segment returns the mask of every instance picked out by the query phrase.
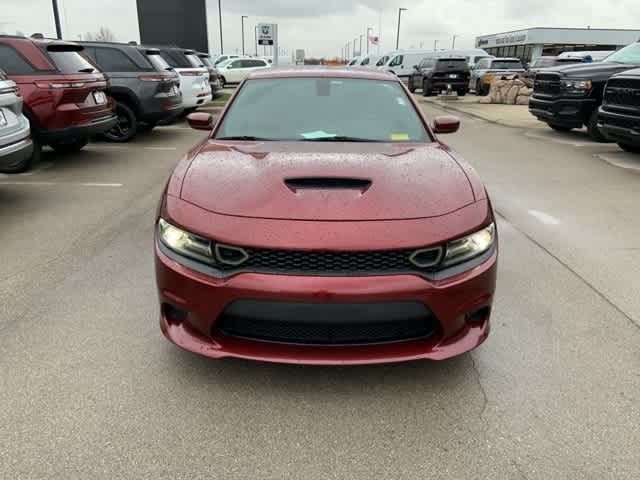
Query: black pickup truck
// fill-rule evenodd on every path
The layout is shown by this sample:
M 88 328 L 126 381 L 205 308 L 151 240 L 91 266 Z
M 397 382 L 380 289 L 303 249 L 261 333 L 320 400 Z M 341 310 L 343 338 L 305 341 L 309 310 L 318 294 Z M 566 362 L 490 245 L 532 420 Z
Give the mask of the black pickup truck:
M 640 153 L 640 68 L 615 75 L 608 81 L 604 93 L 603 103 L 599 112 L 598 127 L 607 139 L 616 142 L 624 150 L 635 153 Z
M 606 83 L 610 77 L 618 73 L 640 67 L 640 43 L 634 43 L 609 56 L 603 62 L 579 64 L 553 68 L 537 73 L 535 77 L 534 91 L 530 101 L 529 109 L 532 114 L 555 130 L 564 131 L 587 126 L 590 136 L 597 141 L 606 141 L 607 139 L 598 127 L 598 109 L 601 104 Z

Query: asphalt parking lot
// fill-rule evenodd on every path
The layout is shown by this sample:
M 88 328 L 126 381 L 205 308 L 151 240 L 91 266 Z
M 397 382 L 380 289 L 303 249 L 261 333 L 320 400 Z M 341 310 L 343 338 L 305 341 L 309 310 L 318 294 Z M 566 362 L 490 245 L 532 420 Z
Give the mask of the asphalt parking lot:
M 39 168 L 24 175 L 0 175 L 0 266 L 0 368 L 0 477 L 14 479 L 68 478 L 373 479 L 636 479 L 640 477 L 640 256 L 640 157 L 620 152 L 614 144 L 594 144 L 583 135 L 504 127 L 463 115 L 461 132 L 443 138 L 482 174 L 498 214 L 501 248 L 500 270 L 491 337 L 477 351 L 449 361 L 361 367 L 305 367 L 200 358 L 165 342 L 159 329 L 151 247 L 155 206 L 169 173 L 181 156 L 207 133 L 191 130 L 183 123 L 158 128 L 128 144 L 92 143 L 79 154 L 62 156 L 46 150 Z M 444 112 L 431 105 L 424 107 L 431 117 Z

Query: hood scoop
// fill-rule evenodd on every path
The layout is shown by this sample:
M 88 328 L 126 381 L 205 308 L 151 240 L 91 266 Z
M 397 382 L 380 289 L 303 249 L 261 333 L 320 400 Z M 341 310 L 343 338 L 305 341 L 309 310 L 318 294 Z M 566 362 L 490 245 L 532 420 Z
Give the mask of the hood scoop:
M 299 190 L 357 190 L 363 193 L 370 188 L 372 184 L 371 180 L 355 178 L 327 177 L 304 177 L 296 178 L 286 179 L 284 183 L 291 190 L 295 193 Z

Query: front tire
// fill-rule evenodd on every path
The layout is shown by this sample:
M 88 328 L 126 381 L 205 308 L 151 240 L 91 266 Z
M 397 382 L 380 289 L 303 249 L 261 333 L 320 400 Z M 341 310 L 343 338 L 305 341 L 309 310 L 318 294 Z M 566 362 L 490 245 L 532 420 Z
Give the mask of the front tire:
M 124 103 L 117 102 L 116 111 L 118 118 L 118 123 L 114 127 L 103 134 L 103 136 L 107 141 L 119 143 L 128 142 L 137 134 L 139 123 L 132 109 Z
M 422 88 L 423 92 L 422 92 L 424 97 L 428 97 L 432 96 L 430 83 L 426 80 L 423 81 L 423 86 Z
M 463 97 L 466 96 L 467 92 L 467 90 L 459 90 L 457 93 L 459 97 Z
M 588 132 L 590 137 L 595 141 L 601 143 L 608 143 L 609 141 L 601 132 L 597 125 L 598 117 L 598 109 L 595 109 L 591 116 L 587 125 Z
M 623 143 L 618 143 L 619 147 L 623 150 L 627 152 L 633 153 L 640 154 L 640 146 Z
M 56 143 L 50 145 L 56 152 L 61 153 L 67 154 L 71 153 L 75 153 L 79 151 L 87 145 L 89 140 L 88 137 L 78 137 L 63 141 Z
M 226 84 L 227 84 L 226 78 L 223 76 L 221 76 L 220 79 L 221 88 L 225 88 Z

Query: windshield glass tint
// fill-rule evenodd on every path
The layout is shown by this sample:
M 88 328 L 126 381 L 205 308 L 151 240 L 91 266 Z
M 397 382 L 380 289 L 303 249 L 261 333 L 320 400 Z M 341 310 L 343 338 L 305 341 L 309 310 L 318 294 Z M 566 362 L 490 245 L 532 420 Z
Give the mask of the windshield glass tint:
M 273 140 L 306 140 L 329 139 L 336 136 L 387 142 L 427 142 L 431 140 L 417 112 L 400 85 L 395 82 L 354 79 L 322 78 L 281 78 L 249 80 L 238 94 L 215 137 L 255 137 Z
M 97 67 L 92 64 L 77 51 L 48 51 L 47 53 L 51 58 L 59 71 L 62 73 L 68 74 L 82 72 L 98 71 Z
M 161 71 L 169 70 L 171 68 L 170 66 L 160 54 L 148 54 L 147 57 L 152 64 L 156 70 Z
M 214 65 L 210 58 L 206 57 L 199 57 L 201 61 L 205 66 L 213 68 L 214 66 Z
M 186 54 L 185 56 L 188 61 L 191 65 L 192 66 L 196 68 L 203 67 L 204 65 L 202 61 L 197 55 L 193 54 Z
M 640 42 L 628 46 L 624 48 L 619 51 L 614 53 L 606 58 L 606 61 L 613 62 L 623 63 L 628 64 L 640 65 Z
M 445 60 L 438 60 L 435 68 L 448 69 L 467 69 L 468 67 L 467 61 L 464 59 L 449 59 Z
M 491 67 L 493 69 L 523 69 L 522 64 L 518 61 L 493 61 Z

